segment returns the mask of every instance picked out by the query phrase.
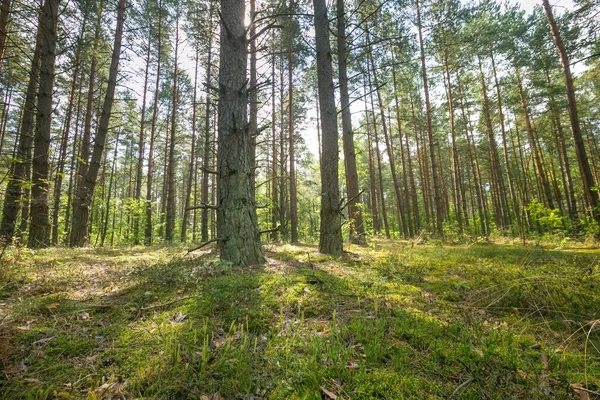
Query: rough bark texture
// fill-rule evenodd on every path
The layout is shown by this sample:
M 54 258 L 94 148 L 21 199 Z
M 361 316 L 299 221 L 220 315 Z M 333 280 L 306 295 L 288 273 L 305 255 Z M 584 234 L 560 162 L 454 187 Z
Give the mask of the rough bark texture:
M 325 0 L 313 0 L 315 25 L 316 55 L 319 99 L 321 115 L 322 147 L 321 176 L 321 211 L 319 251 L 326 254 L 339 255 L 343 252 L 343 245 L 341 229 L 341 221 L 340 200 L 338 182 L 338 132 L 332 71 L 332 57 L 329 39 L 329 25 Z
M 22 204 L 21 200 L 23 192 L 23 183 L 29 179 L 29 174 L 26 173 L 30 161 L 28 160 L 32 141 L 32 134 L 35 114 L 35 110 L 37 87 L 40 69 L 40 63 L 43 32 L 41 23 L 38 28 L 35 50 L 30 71 L 30 77 L 25 96 L 23 111 L 18 137 L 18 144 L 15 164 L 12 171 L 12 175 L 8 184 L 4 201 L 2 219 L 0 226 L 0 237 L 9 240 L 13 237 L 18 214 Z
M 219 116 L 218 139 L 218 193 L 217 234 L 221 259 L 237 265 L 245 266 L 263 263 L 264 259 L 261 246 L 254 201 L 251 188 L 252 162 L 250 158 L 252 142 L 247 119 L 248 88 L 247 83 L 247 42 L 244 25 L 245 9 L 245 0 L 221 0 L 219 95 L 218 112 Z
M 108 81 L 103 107 L 99 122 L 90 163 L 82 183 L 77 189 L 73 213 L 71 234 L 70 241 L 70 246 L 85 246 L 89 244 L 90 213 L 93 195 L 96 184 L 106 140 L 110 116 L 114 99 L 121 48 L 121 43 L 123 32 L 124 17 L 126 0 L 119 0 L 117 21 L 114 45 L 112 55 Z
M 51 130 L 52 98 L 54 83 L 56 51 L 59 0 L 45 0 L 40 19 L 43 35 L 41 54 L 35 135 L 34 140 L 34 154 L 32 167 L 31 212 L 31 220 L 28 246 L 32 248 L 47 247 L 50 243 L 50 229 L 48 200 L 49 184 L 48 180 L 49 174 L 49 153 Z
M 586 201 L 592 209 L 592 214 L 596 221 L 600 222 L 600 214 L 597 209 L 599 202 L 598 190 L 594 189 L 595 185 L 594 178 L 590 167 L 581 130 L 576 100 L 572 74 L 570 69 L 569 58 L 567 53 L 554 17 L 548 0 L 542 0 L 543 5 L 547 18 L 555 45 L 557 49 L 561 62 L 563 71 L 568 107 L 568 111 L 571 124 L 571 130 L 578 160 L 583 183 Z
M 4 58 L 6 46 L 7 28 L 8 18 L 11 4 L 11 0 L 2 0 L 2 4 L 0 7 L 0 71 L 1 69 Z
M 337 12 L 337 28 L 338 74 L 340 91 L 342 122 L 342 139 L 344 155 L 344 161 L 346 177 L 346 188 L 348 200 L 348 212 L 350 223 L 350 239 L 352 243 L 359 244 L 365 244 L 366 242 L 362 213 L 357 204 L 360 203 L 358 177 L 354 144 L 354 135 L 352 125 L 348 84 L 347 69 L 347 44 L 344 0 L 337 0 L 336 4 Z

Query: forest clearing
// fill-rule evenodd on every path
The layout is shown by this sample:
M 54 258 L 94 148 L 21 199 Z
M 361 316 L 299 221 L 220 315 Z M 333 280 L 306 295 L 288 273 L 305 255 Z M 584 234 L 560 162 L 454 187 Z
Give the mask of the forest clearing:
M 592 399 L 600 389 L 600 296 L 600 250 L 582 246 L 532 245 L 525 247 L 509 243 L 459 245 L 421 244 L 399 241 L 376 240 L 368 247 L 352 246 L 339 258 L 319 254 L 314 245 L 270 245 L 265 247 L 266 264 L 242 269 L 219 261 L 213 250 L 189 256 L 180 248 L 47 249 L 33 253 L 25 249 L 10 251 L 2 268 L 4 284 L 0 290 L 0 312 L 8 316 L 2 322 L 2 361 L 5 366 L 0 392 L 2 398 L 67 399 L 136 398 L 143 399 L 321 399 L 424 398 L 497 399 Z

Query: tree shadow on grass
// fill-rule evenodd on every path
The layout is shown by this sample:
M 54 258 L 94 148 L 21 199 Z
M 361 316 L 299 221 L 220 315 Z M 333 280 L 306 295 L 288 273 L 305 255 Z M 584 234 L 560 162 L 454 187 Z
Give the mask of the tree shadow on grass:
M 361 274 L 359 262 L 339 267 L 337 260 L 325 257 L 301 260 L 297 258 L 284 261 L 271 258 L 264 267 L 232 268 L 207 258 L 184 258 L 137 268 L 130 272 L 125 283 L 118 290 L 85 302 L 74 302 L 59 297 L 37 304 L 36 329 L 15 335 L 16 345 L 23 346 L 23 361 L 27 369 L 6 382 L 2 392 L 7 399 L 26 392 L 37 398 L 52 398 L 54 391 L 63 391 L 76 398 L 85 396 L 90 391 L 101 397 L 116 396 L 170 399 L 196 399 L 219 392 L 225 399 L 294 398 L 321 399 L 325 389 L 344 398 L 360 399 L 383 398 L 447 398 L 457 391 L 456 398 L 546 398 L 550 392 L 555 398 L 567 397 L 566 385 L 543 385 L 540 350 L 530 350 L 530 341 L 500 330 L 446 321 L 427 309 L 427 301 L 411 300 L 407 294 L 419 294 L 418 282 L 387 283 L 385 277 Z

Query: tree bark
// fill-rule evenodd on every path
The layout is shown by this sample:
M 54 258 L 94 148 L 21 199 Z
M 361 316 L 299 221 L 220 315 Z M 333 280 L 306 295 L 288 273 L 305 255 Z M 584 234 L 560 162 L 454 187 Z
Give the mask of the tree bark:
M 58 18 L 59 0 L 45 0 L 40 20 L 42 27 L 42 38 L 41 59 L 37 105 L 36 126 L 34 140 L 34 150 L 32 166 L 31 212 L 31 219 L 28 246 L 32 248 L 38 248 L 47 247 L 50 243 L 50 228 L 48 200 L 49 184 L 48 180 L 49 174 L 49 151 L 51 134 L 52 112 L 52 97 L 54 86 Z
M 543 5 L 554 41 L 556 47 L 561 61 L 565 84 L 569 116 L 571 124 L 571 130 L 578 160 L 584 188 L 585 198 L 595 220 L 600 224 L 600 214 L 597 209 L 599 201 L 598 189 L 595 184 L 593 175 L 590 166 L 581 130 L 573 81 L 568 55 L 561 37 L 561 35 L 555 20 L 548 0 L 542 0 Z
M 218 188 L 217 235 L 221 259 L 242 266 L 260 264 L 264 262 L 258 228 L 256 212 L 251 186 L 252 165 L 251 154 L 252 141 L 247 120 L 248 89 L 247 84 L 247 41 L 244 23 L 245 13 L 245 0 L 221 0 L 219 95 L 218 112 L 219 116 L 218 139 Z
M 338 61 L 338 74 L 340 90 L 342 125 L 342 140 L 344 155 L 344 161 L 346 176 L 346 188 L 348 199 L 348 212 L 350 223 L 349 229 L 351 242 L 357 244 L 365 244 L 366 242 L 362 213 L 358 205 L 360 203 L 358 177 L 354 144 L 354 135 L 352 127 L 347 71 L 348 54 L 347 47 L 346 22 L 345 17 L 344 0 L 337 0 L 336 4 L 337 12 L 337 39 Z
M 21 199 L 23 192 L 23 186 L 25 182 L 29 180 L 29 174 L 26 174 L 27 166 L 30 162 L 28 155 L 32 144 L 37 90 L 40 71 L 40 63 L 44 32 L 42 24 L 40 20 L 36 37 L 36 43 L 29 76 L 29 80 L 25 96 L 21 121 L 19 128 L 18 139 L 18 144 L 15 163 L 12 169 L 12 174 L 6 190 L 6 194 L 4 200 L 2 220 L 0 227 L 0 237 L 8 241 L 13 237 L 18 214 L 21 207 Z
M 178 60 L 179 38 L 179 10 L 177 10 L 175 33 L 174 66 L 172 89 L 171 133 L 170 139 L 167 174 L 167 191 L 166 214 L 166 218 L 165 237 L 168 242 L 172 242 L 174 238 L 174 233 L 176 210 L 176 188 L 175 175 L 176 165 L 175 152 L 177 128 L 178 86 Z
M 105 145 L 116 86 L 119 61 L 120 58 L 126 0 L 119 0 L 116 30 L 106 93 L 96 135 L 95 136 L 94 146 L 90 163 L 82 183 L 77 189 L 74 208 L 73 212 L 70 245 L 74 247 L 79 247 L 89 245 L 90 210 L 94 191 Z
M 338 132 L 332 71 L 332 57 L 329 38 L 329 21 L 327 15 L 327 9 L 325 0 L 313 0 L 314 10 L 316 48 L 317 58 L 317 72 L 320 108 L 321 113 L 322 149 L 321 176 L 321 211 L 319 252 L 336 256 L 343 254 L 343 249 L 341 226 L 341 217 L 338 172 Z
M 210 97 L 207 90 L 206 99 L 204 127 L 204 152 L 202 161 L 203 171 L 202 180 L 201 199 L 202 203 L 208 203 L 209 199 L 209 171 L 211 155 L 211 137 L 210 126 L 211 104 Z M 211 1 L 209 11 L 209 33 L 206 72 L 206 86 L 211 87 L 212 62 L 213 22 L 213 7 L 214 2 Z M 201 212 L 201 239 L 204 243 L 209 240 L 209 208 L 204 208 Z

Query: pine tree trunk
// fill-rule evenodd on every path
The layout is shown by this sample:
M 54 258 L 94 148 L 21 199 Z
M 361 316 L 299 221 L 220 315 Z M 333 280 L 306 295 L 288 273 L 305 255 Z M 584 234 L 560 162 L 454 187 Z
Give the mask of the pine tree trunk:
M 210 97 L 207 91 L 206 98 L 204 136 L 204 153 L 202 162 L 203 170 L 201 196 L 201 200 L 203 204 L 207 204 L 209 200 L 209 173 L 211 149 L 211 139 L 210 124 L 211 106 Z M 213 6 L 214 2 L 210 2 L 209 15 L 209 30 L 208 47 L 206 71 L 206 86 L 211 87 L 212 61 L 212 46 L 213 38 L 212 34 L 213 26 Z M 204 242 L 208 241 L 209 235 L 209 208 L 203 208 L 201 212 L 201 240 Z
M 7 32 L 8 17 L 10 12 L 11 0 L 2 0 L 2 3 L 0 7 L 0 71 L 2 70 L 2 66 L 5 56 Z
M 290 223 L 291 243 L 294 244 L 298 243 L 298 232 L 297 195 L 295 147 L 294 137 L 293 86 L 293 42 L 293 16 L 290 19 L 290 28 L 288 46 L 288 118 L 289 162 L 290 204 Z M 294 2 L 292 0 L 290 7 L 293 13 Z
M 45 0 L 40 19 L 42 27 L 42 42 L 36 122 L 32 168 L 31 207 L 30 205 L 31 219 L 28 246 L 32 248 L 47 247 L 50 243 L 50 228 L 48 198 L 49 186 L 49 154 L 52 118 L 52 97 L 54 86 L 56 51 L 59 0 Z
M 174 238 L 174 233 L 176 209 L 176 190 L 175 173 L 176 165 L 175 152 L 177 128 L 178 100 L 178 59 L 179 37 L 179 10 L 177 10 L 175 34 L 175 41 L 174 68 L 172 90 L 171 134 L 168 159 L 167 176 L 167 189 L 166 218 L 165 237 L 168 242 L 172 242 Z
M 278 187 L 279 183 L 278 178 L 278 154 L 277 147 L 276 126 L 277 118 L 276 107 L 275 84 L 276 75 L 275 74 L 275 54 L 273 54 L 271 62 L 271 74 L 272 78 L 271 95 L 271 103 L 272 108 L 271 113 L 271 129 L 272 163 L 271 167 L 272 179 L 272 190 L 271 201 L 273 205 L 272 209 L 271 224 L 271 228 L 274 229 L 278 226 L 279 217 L 279 210 Z M 276 242 L 279 238 L 279 230 L 274 230 L 271 235 L 271 239 Z
M 548 0 L 542 0 L 543 5 L 554 41 L 556 47 L 561 61 L 564 77 L 569 116 L 571 124 L 571 131 L 573 138 L 582 178 L 586 202 L 591 209 L 592 214 L 595 220 L 600 223 L 600 213 L 597 209 L 599 202 L 598 190 L 595 183 L 589 163 L 581 130 L 573 81 L 569 60 L 561 35 L 555 20 Z
M 338 74 L 340 90 L 342 125 L 342 140 L 344 155 L 344 161 L 346 176 L 346 188 L 348 199 L 348 212 L 350 223 L 349 228 L 351 242 L 357 244 L 366 244 L 365 232 L 363 224 L 362 213 L 357 203 L 360 203 L 358 177 L 354 144 L 354 135 L 352 127 L 347 71 L 347 63 L 348 59 L 347 48 L 346 22 L 345 17 L 344 0 L 336 0 L 337 16 L 337 39 L 338 61 Z
M 365 100 L 365 111 L 367 144 L 368 152 L 369 170 L 370 196 L 370 205 L 373 228 L 373 232 L 375 235 L 379 234 L 380 229 L 377 205 L 377 194 L 375 172 L 370 127 L 369 111 L 367 107 L 367 103 Z M 366 85 L 364 92 L 367 93 Z
M 181 233 L 181 240 L 184 244 L 187 240 L 187 228 L 189 216 L 189 209 L 191 202 L 191 194 L 195 171 L 196 149 L 196 122 L 197 100 L 197 78 L 198 72 L 199 50 L 196 46 L 193 95 L 192 104 L 192 138 L 190 154 L 189 173 L 186 186 L 185 205 L 184 205 L 182 226 Z M 195 232 L 195 223 L 192 231 Z
M 343 250 L 341 227 L 341 217 L 338 172 L 339 147 L 338 140 L 337 114 L 336 110 L 332 70 L 332 57 L 329 38 L 329 21 L 327 15 L 327 9 L 325 0 L 313 0 L 314 10 L 317 73 L 319 97 L 321 116 L 322 146 L 321 179 L 321 211 L 319 252 L 336 256 L 342 254 Z
M 417 21 L 419 37 L 423 86 L 425 97 L 427 124 L 427 129 L 429 144 L 429 154 L 431 163 L 432 175 L 432 181 L 434 192 L 434 199 L 436 219 L 436 231 L 438 236 L 443 237 L 443 211 L 442 204 L 435 152 L 435 145 L 433 133 L 432 115 L 429 97 L 429 89 L 425 59 L 424 46 L 423 42 L 421 21 L 419 0 L 416 0 L 417 16 Z
M 248 90 L 247 85 L 247 41 L 244 23 L 245 13 L 245 2 L 241 0 L 221 0 L 221 13 L 219 91 L 218 113 L 219 117 L 218 140 L 218 187 L 217 234 L 221 259 L 242 266 L 260 264 L 264 262 L 258 228 L 256 212 L 251 186 L 252 162 L 250 158 L 252 143 L 247 121 Z
M 97 182 L 97 178 L 102 159 L 115 92 L 121 48 L 126 0 L 119 0 L 117 21 L 114 44 L 109 72 L 108 82 L 101 116 L 98 125 L 98 129 L 95 137 L 94 146 L 90 163 L 82 183 L 77 189 L 74 208 L 73 212 L 70 245 L 76 247 L 87 246 L 89 242 L 90 214 L 94 190 Z
M 3 207 L 2 221 L 0 225 L 0 237 L 9 240 L 13 238 L 17 219 L 21 205 L 21 200 L 24 183 L 29 180 L 29 175 L 25 173 L 29 163 L 28 156 L 32 144 L 38 82 L 40 71 L 40 65 L 43 37 L 43 27 L 40 21 L 36 38 L 36 43 L 30 71 L 28 85 L 26 90 L 21 121 L 19 128 L 18 139 L 18 144 L 15 164 L 12 169 L 12 174 L 6 190 Z

